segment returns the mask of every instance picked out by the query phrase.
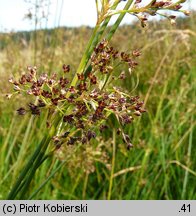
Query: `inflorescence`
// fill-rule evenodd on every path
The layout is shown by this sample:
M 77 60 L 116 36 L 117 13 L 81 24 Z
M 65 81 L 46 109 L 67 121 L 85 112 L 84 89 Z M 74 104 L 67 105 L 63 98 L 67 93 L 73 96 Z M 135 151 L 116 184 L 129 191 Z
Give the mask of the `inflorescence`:
M 59 135 L 54 137 L 54 142 L 58 149 L 65 143 L 72 145 L 77 142 L 86 143 L 101 133 L 108 127 L 106 121 L 112 112 L 115 116 L 119 123 L 119 128 L 118 133 L 122 135 L 123 141 L 127 144 L 127 148 L 132 147 L 129 136 L 123 133 L 124 126 L 133 122 L 135 116 L 140 116 L 145 110 L 143 107 L 143 103 L 138 96 L 131 96 L 118 87 L 114 87 L 113 83 L 115 79 L 122 80 L 127 78 L 125 72 L 120 73 L 116 78 L 114 75 L 116 68 L 125 63 L 129 69 L 135 68 L 138 64 L 136 60 L 140 55 L 139 51 L 135 50 L 131 53 L 119 52 L 109 45 L 108 41 L 102 40 L 94 50 L 90 62 L 92 69 L 90 73 L 86 74 L 78 74 L 78 84 L 75 86 L 70 86 L 69 74 L 70 70 L 70 65 L 63 65 L 62 69 L 63 75 L 58 77 L 56 73 L 49 76 L 45 73 L 38 75 L 37 68 L 29 66 L 27 68 L 27 73 L 23 74 L 18 81 L 12 78 L 9 80 L 14 86 L 15 93 L 30 95 L 35 97 L 35 103 L 31 102 L 27 106 L 21 107 L 17 110 L 19 115 L 24 115 L 27 113 L 31 113 L 32 115 L 39 116 L 42 110 L 48 110 L 51 116 L 58 112 L 61 114 L 64 127 L 63 132 Z M 49 118 L 47 122 L 48 128 L 50 125 Z
M 167 14 L 167 11 L 171 11 L 184 13 L 184 15 L 189 16 L 190 12 L 186 10 L 182 10 L 182 3 L 186 2 L 186 0 L 179 0 L 175 1 L 171 0 L 152 0 L 148 1 L 138 0 L 133 1 L 132 6 L 127 10 L 118 9 L 114 6 L 120 2 L 125 1 L 129 2 L 126 0 L 110 0 L 108 1 L 104 1 L 104 3 L 99 3 L 103 5 L 101 5 L 102 10 L 98 10 L 97 12 L 99 16 L 98 23 L 100 23 L 107 17 L 113 16 L 113 15 L 117 14 L 128 13 L 132 15 L 136 16 L 141 23 L 141 26 L 144 27 L 147 25 L 148 17 L 151 16 L 155 16 L 157 15 L 162 16 L 168 19 L 171 23 L 171 24 L 175 24 L 176 19 L 176 15 Z

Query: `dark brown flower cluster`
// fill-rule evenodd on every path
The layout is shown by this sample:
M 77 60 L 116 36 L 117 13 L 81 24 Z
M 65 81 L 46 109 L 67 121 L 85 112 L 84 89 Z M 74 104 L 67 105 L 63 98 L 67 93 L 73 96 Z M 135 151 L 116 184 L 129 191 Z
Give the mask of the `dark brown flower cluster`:
M 143 102 L 139 100 L 139 96 L 131 97 L 126 95 L 118 89 L 114 88 L 112 92 L 102 91 L 98 89 L 95 89 L 90 92 L 86 94 L 82 94 L 83 99 L 85 102 L 79 101 L 79 95 L 73 100 L 71 102 L 72 106 L 72 110 L 69 115 L 64 115 L 63 120 L 66 124 L 71 126 L 67 128 L 76 128 L 77 131 L 81 131 L 75 136 L 66 136 L 66 142 L 71 145 L 75 144 L 76 142 L 85 143 L 96 137 L 98 132 L 98 134 L 101 133 L 108 127 L 105 124 L 105 120 L 107 120 L 108 114 L 114 113 L 119 123 L 119 127 L 121 128 L 121 133 L 123 137 L 123 140 L 127 143 L 127 147 L 130 146 L 130 141 L 124 133 L 122 128 L 126 125 L 132 123 L 134 119 L 134 116 L 141 116 L 142 113 L 146 111 L 143 108 Z M 60 139 L 64 137 L 64 132 L 59 138 L 60 143 L 57 145 L 60 146 L 65 142 L 65 140 Z M 99 127 L 99 132 L 96 131 Z M 65 132 L 66 135 L 69 133 Z
M 107 74 L 113 71 L 115 66 L 113 63 L 115 62 L 119 63 L 119 62 L 128 64 L 129 68 L 135 68 L 136 65 L 137 67 L 137 61 L 136 63 L 135 58 L 139 57 L 141 54 L 138 50 L 133 51 L 132 55 L 124 52 L 119 52 L 111 46 L 109 46 L 108 42 L 105 40 L 103 40 L 94 50 L 94 52 L 92 56 L 91 57 L 91 61 L 92 71 L 95 72 L 97 71 L 103 73 L 103 74 Z
M 173 10 L 178 10 L 182 8 L 182 5 L 181 4 L 187 1 L 185 0 L 180 0 L 173 2 L 175 1 L 169 0 L 152 0 L 148 3 L 149 4 L 144 7 L 148 8 L 147 7 L 151 9 L 164 9 L 162 8 Z M 142 0 L 136 0 L 135 3 L 136 5 L 142 2 Z
M 178 11 L 183 13 L 188 16 L 190 14 L 189 11 L 183 10 L 181 10 L 182 6 L 182 3 L 186 2 L 186 0 L 180 0 L 173 2 L 175 1 L 170 0 L 166 0 L 162 1 L 158 0 L 151 0 L 148 4 L 143 7 L 140 7 L 140 2 L 141 4 L 142 0 L 139 0 L 135 1 L 135 15 L 137 16 L 141 23 L 142 27 L 145 27 L 147 23 L 148 19 L 146 15 L 147 14 L 151 16 L 154 16 L 158 14 L 162 16 L 166 17 L 170 20 L 171 24 L 175 24 L 176 15 L 171 15 L 163 14 L 160 12 L 158 11 L 163 10 Z
M 65 100 L 65 94 L 71 89 L 67 87 L 69 83 L 68 79 L 64 78 L 64 75 L 61 77 L 57 79 L 57 75 L 53 74 L 49 77 L 46 73 L 42 73 L 39 77 L 37 73 L 37 68 L 35 67 L 28 66 L 27 69 L 27 73 L 23 74 L 22 75 L 17 81 L 12 78 L 8 81 L 13 84 L 15 92 L 23 94 L 35 96 L 36 97 L 35 102 L 36 103 L 29 103 L 27 107 L 22 107 L 17 110 L 17 111 L 19 115 L 23 115 L 27 112 L 29 111 L 34 115 L 40 115 L 41 110 L 44 106 L 45 107 L 57 106 L 59 102 L 61 102 Z M 69 66 L 63 65 L 63 69 L 64 73 L 66 73 L 70 71 Z
M 86 143 L 93 139 L 107 128 L 106 121 L 112 112 L 115 116 L 119 123 L 120 133 L 128 148 L 132 145 L 128 136 L 124 134 L 123 127 L 128 124 L 132 123 L 135 116 L 139 116 L 145 111 L 143 108 L 143 103 L 137 96 L 133 97 L 124 92 L 120 88 L 108 86 L 103 84 L 103 76 L 109 76 L 114 70 L 113 62 L 117 61 L 121 63 L 126 63 L 130 68 L 134 68 L 138 64 L 135 60 L 140 54 L 140 52 L 136 50 L 130 54 L 123 52 L 120 53 L 110 46 L 106 40 L 104 40 L 96 47 L 91 59 L 92 70 L 87 77 L 83 74 L 77 74 L 78 78 L 78 82 L 77 86 L 70 86 L 68 76 L 70 69 L 70 65 L 62 65 L 63 75 L 59 77 L 55 74 L 49 76 L 44 73 L 38 76 L 37 69 L 36 67 L 27 67 L 27 73 L 22 75 L 18 81 L 11 79 L 9 80 L 14 86 L 14 90 L 19 93 L 24 93 L 27 95 L 35 96 L 35 103 L 29 103 L 26 107 L 22 107 L 17 110 L 19 115 L 24 115 L 27 111 L 34 115 L 40 115 L 42 109 L 50 109 L 50 113 L 58 112 L 62 115 L 63 129 L 59 136 L 54 136 L 54 141 L 56 148 L 60 148 L 65 143 L 72 145 L 78 142 L 81 143 Z M 122 74 L 118 77 L 120 79 L 124 78 Z

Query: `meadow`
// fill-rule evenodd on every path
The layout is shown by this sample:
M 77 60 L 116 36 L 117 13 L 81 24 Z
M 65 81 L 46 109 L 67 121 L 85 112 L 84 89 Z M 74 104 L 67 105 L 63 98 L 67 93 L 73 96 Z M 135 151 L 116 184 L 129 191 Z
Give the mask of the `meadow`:
M 143 29 L 138 22 L 128 25 L 121 26 L 111 40 L 111 45 L 119 50 L 128 52 L 134 49 L 139 49 L 142 53 L 138 60 L 139 66 L 129 74 L 123 82 L 117 81 L 118 85 L 124 88 L 132 95 L 138 95 L 144 102 L 146 112 L 140 118 L 135 118 L 133 124 L 125 126 L 124 130 L 130 137 L 134 147 L 127 151 L 126 145 L 118 135 L 114 135 L 111 127 L 105 130 L 102 138 L 98 139 L 89 146 L 77 152 L 67 152 L 59 157 L 54 154 L 37 170 L 34 178 L 22 199 L 118 199 L 134 200 L 141 199 L 196 199 L 196 134 L 195 130 L 196 56 L 196 17 L 194 13 L 188 18 L 178 18 L 176 26 L 171 26 L 168 21 L 150 22 L 148 27 Z M 63 64 L 68 64 L 72 67 L 71 78 L 79 63 L 87 42 L 92 32 L 91 27 L 63 28 L 49 29 L 28 32 L 8 33 L 0 33 L 0 164 L 0 199 L 6 199 L 11 188 L 31 154 L 35 149 L 43 135 L 47 133 L 46 126 L 46 112 L 38 116 L 18 116 L 16 110 L 23 104 L 27 104 L 28 100 L 18 95 L 8 100 L 5 95 L 12 91 L 12 87 L 8 81 L 11 76 L 19 77 L 28 65 L 36 65 L 39 72 L 56 73 L 61 73 Z M 115 120 L 111 118 L 111 124 L 116 124 Z M 119 69 L 127 71 L 126 67 Z M 63 165 L 59 166 L 63 160 Z

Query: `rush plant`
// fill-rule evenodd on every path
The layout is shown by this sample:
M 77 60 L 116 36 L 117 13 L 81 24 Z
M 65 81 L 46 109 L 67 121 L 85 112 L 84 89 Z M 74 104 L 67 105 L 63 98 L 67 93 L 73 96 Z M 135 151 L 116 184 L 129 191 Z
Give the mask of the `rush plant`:
M 149 16 L 164 16 L 174 25 L 176 16 L 166 14 L 165 11 L 178 11 L 188 15 L 187 11 L 181 10 L 181 5 L 185 0 L 174 1 L 168 0 L 160 1 L 152 0 L 147 2 L 140 0 L 127 0 L 123 9 L 121 0 L 96 0 L 97 17 L 97 21 L 85 50 L 82 58 L 74 77 L 70 79 L 71 66 L 66 64 L 62 66 L 61 73 L 49 75 L 46 73 L 40 73 L 36 66 L 28 66 L 26 72 L 18 79 L 11 78 L 9 82 L 13 84 L 14 92 L 8 95 L 8 99 L 14 95 L 19 94 L 30 98 L 31 102 L 18 108 L 17 113 L 22 116 L 25 115 L 35 115 L 38 119 L 42 112 L 47 112 L 47 119 L 45 123 L 47 129 L 47 133 L 37 146 L 35 151 L 29 159 L 26 165 L 21 171 L 7 198 L 8 199 L 23 199 L 37 170 L 45 160 L 55 155 L 62 162 L 56 170 L 57 171 L 64 163 L 64 156 L 69 152 L 66 146 L 71 146 L 72 150 L 69 154 L 75 154 L 79 148 L 85 150 L 90 147 L 93 140 L 99 140 L 103 135 L 103 131 L 109 127 L 113 130 L 113 159 L 115 152 L 115 138 L 116 134 L 120 135 L 128 150 L 133 147 L 130 138 L 124 131 L 125 125 L 130 124 L 134 121 L 134 118 L 145 112 L 142 102 L 138 96 L 131 95 L 123 89 L 118 87 L 116 83 L 124 80 L 127 76 L 138 64 L 138 59 L 141 54 L 139 50 L 134 50 L 130 53 L 119 51 L 110 45 L 110 41 L 118 28 L 125 15 L 128 14 L 135 16 L 139 19 L 142 27 L 146 27 Z M 108 34 L 106 31 L 110 20 L 113 15 L 119 15 L 115 22 L 109 29 Z M 110 200 L 112 184 L 112 177 L 111 177 L 108 198 Z M 127 68 L 127 71 L 119 72 L 122 66 Z M 91 158 L 101 157 L 96 154 L 92 154 Z

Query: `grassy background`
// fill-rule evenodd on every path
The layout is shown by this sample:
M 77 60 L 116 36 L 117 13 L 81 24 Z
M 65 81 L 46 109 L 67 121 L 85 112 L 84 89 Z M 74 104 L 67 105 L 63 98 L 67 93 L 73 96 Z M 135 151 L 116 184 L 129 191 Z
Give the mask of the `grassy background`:
M 112 44 L 120 50 L 130 51 L 137 47 L 142 50 L 139 67 L 124 81 L 123 86 L 134 95 L 139 95 L 145 101 L 147 112 L 139 119 L 135 119 L 134 124 L 124 129 L 128 132 L 135 147 L 131 150 L 127 151 L 124 143 L 117 137 L 115 160 L 111 199 L 196 199 L 196 160 L 195 117 L 196 45 L 196 18 L 194 13 L 191 18 L 178 20 L 178 25 L 174 27 L 167 22 L 151 23 L 148 29 L 141 29 L 138 23 L 131 26 L 122 26 L 112 40 Z M 16 97 L 9 101 L 5 99 L 5 95 L 11 88 L 7 80 L 11 75 L 18 77 L 27 65 L 37 65 L 40 72 L 55 72 L 60 73 L 63 63 L 71 65 L 73 73 L 79 63 L 92 29 L 85 27 L 75 29 L 59 28 L 53 30 L 0 34 L 0 161 L 0 199 L 5 199 L 18 174 L 44 134 L 45 122 L 45 114 L 37 118 L 27 116 L 21 117 L 16 115 L 15 110 L 26 102 L 24 98 Z M 109 189 L 111 185 L 112 141 L 111 142 L 112 132 L 108 129 L 105 135 L 107 140 L 100 140 L 92 145 L 92 149 L 89 149 L 91 157 L 80 152 L 68 159 L 64 165 L 33 198 L 38 199 L 107 199 Z M 29 198 L 44 182 L 60 163 L 55 156 L 46 161 L 38 171 L 25 198 Z M 96 161 L 94 155 L 101 155 Z M 68 153 L 62 157 L 67 157 Z

